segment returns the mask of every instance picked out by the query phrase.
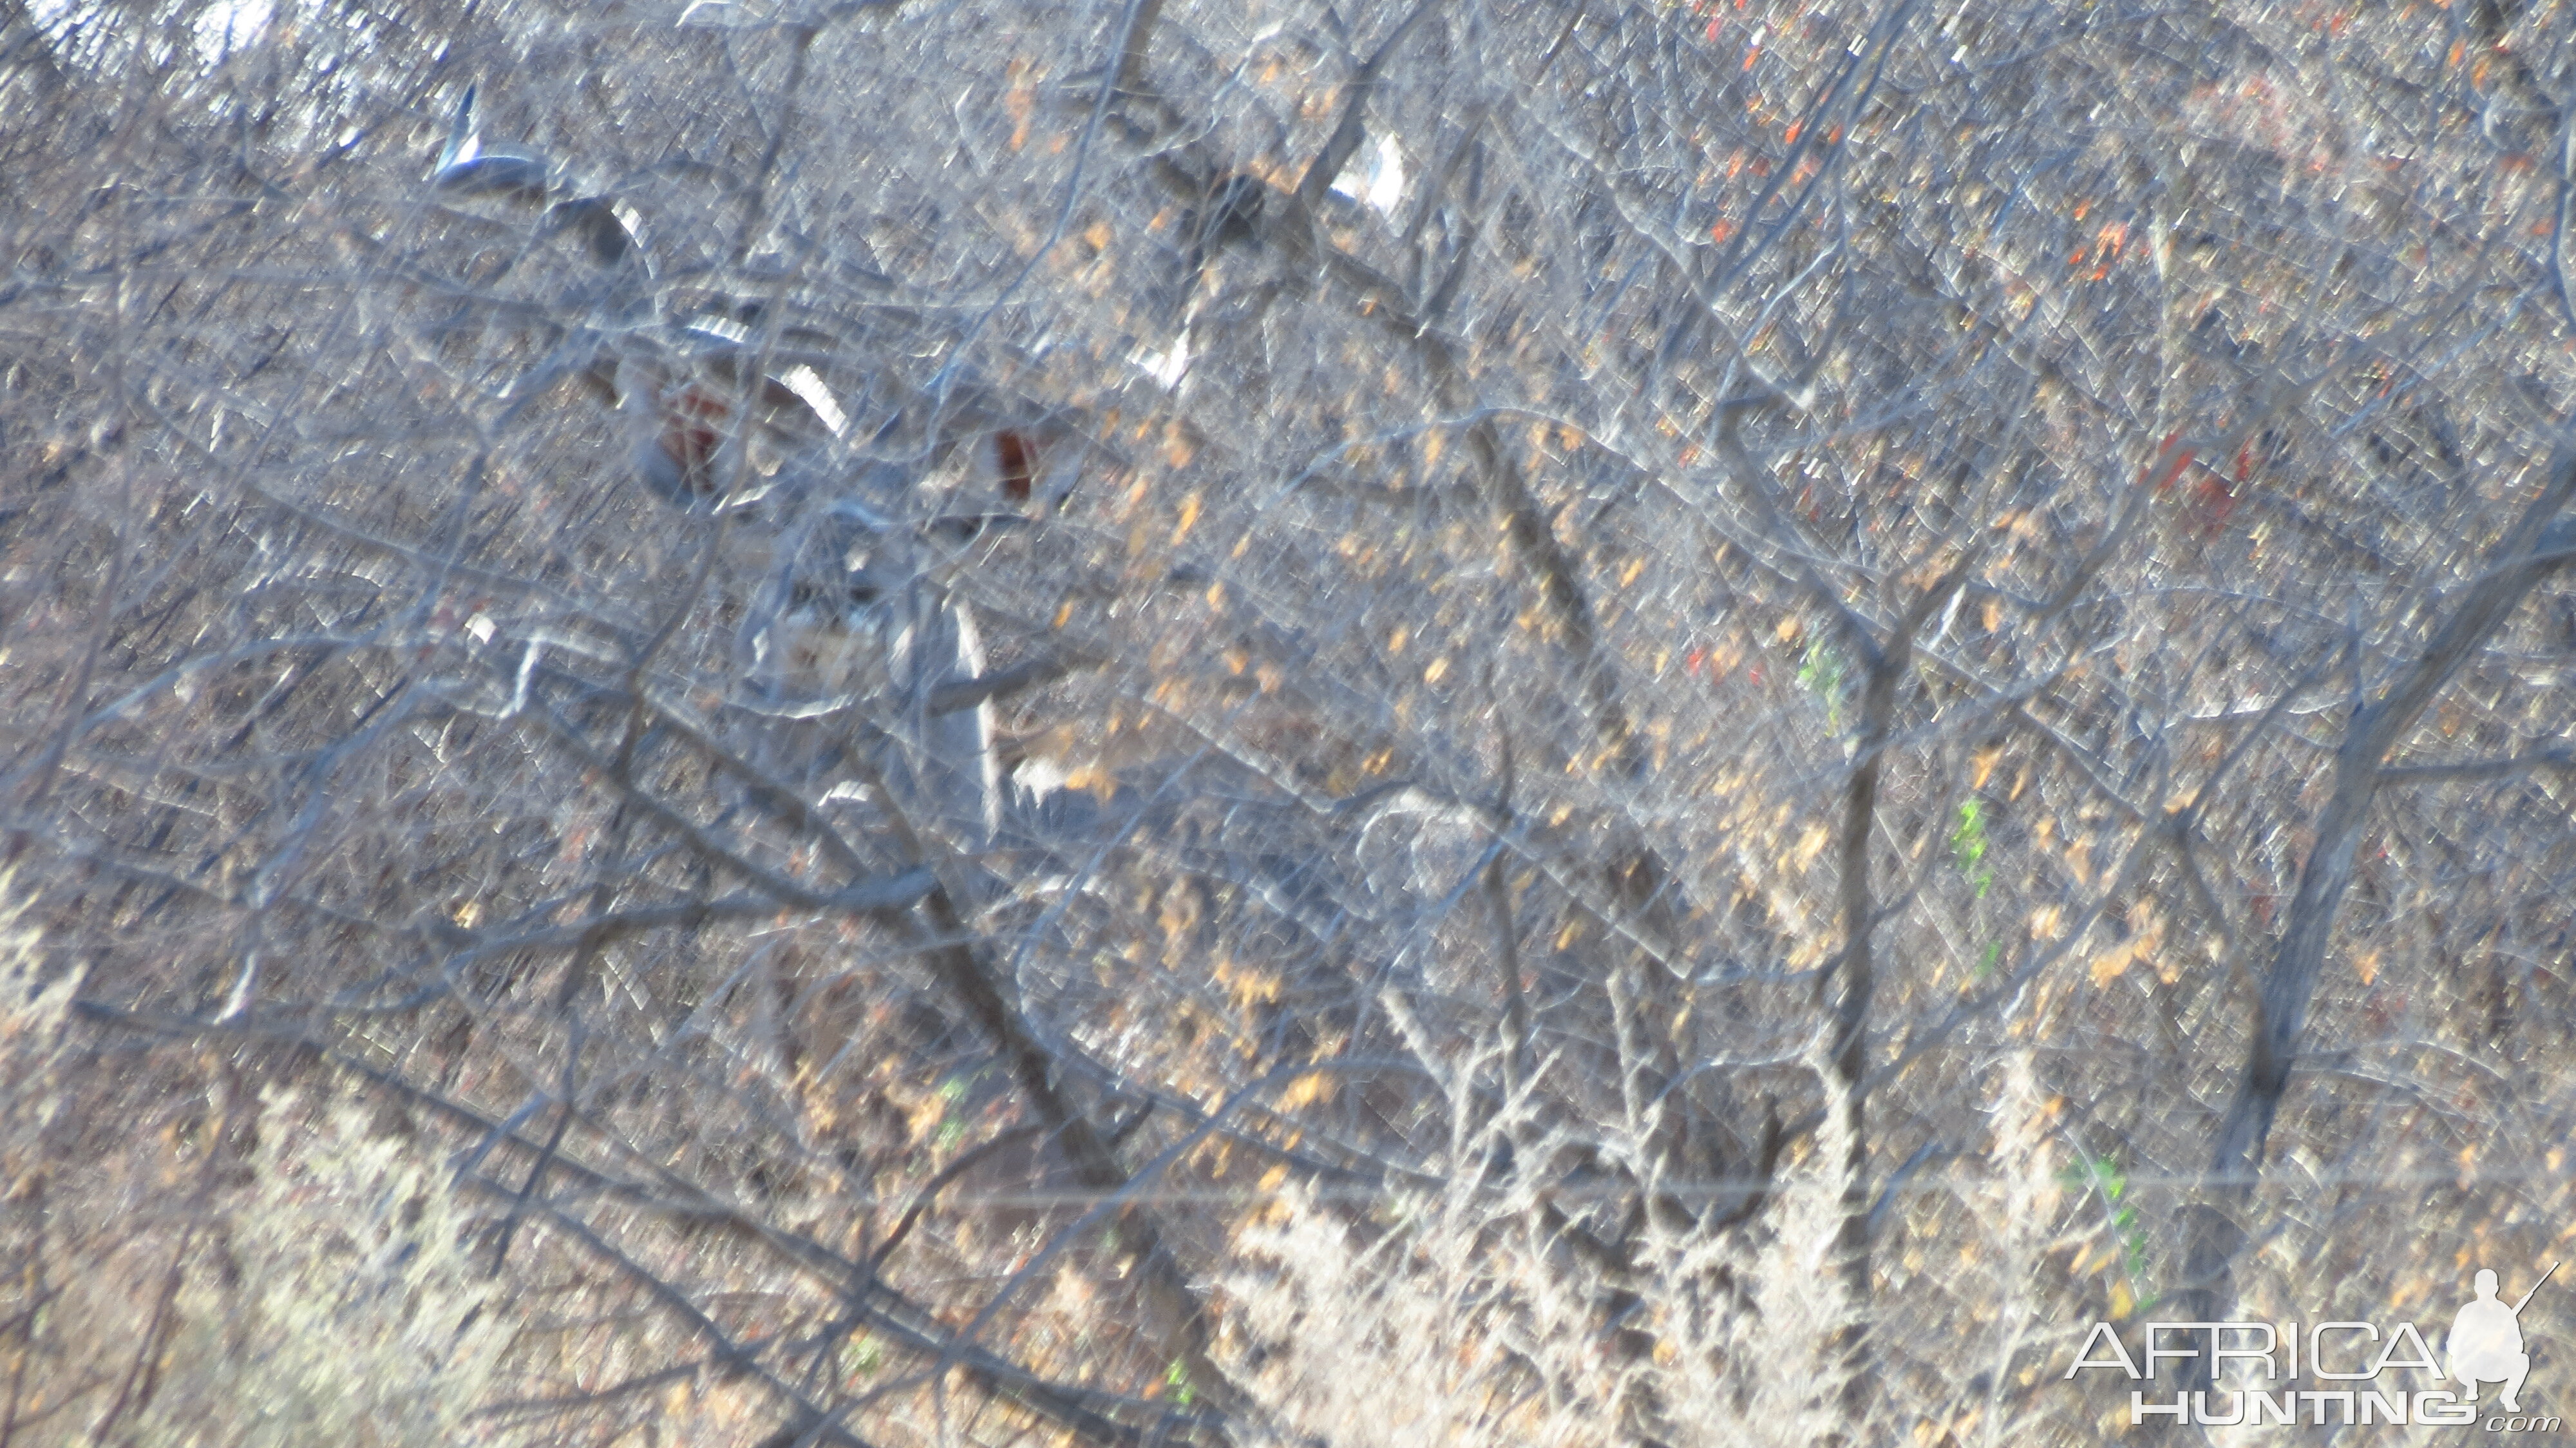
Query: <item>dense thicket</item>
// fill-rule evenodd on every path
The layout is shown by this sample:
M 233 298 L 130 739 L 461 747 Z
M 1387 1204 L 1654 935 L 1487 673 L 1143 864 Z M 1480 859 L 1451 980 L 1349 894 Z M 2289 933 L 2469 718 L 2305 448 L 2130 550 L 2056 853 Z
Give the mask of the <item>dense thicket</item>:
M 2576 755 L 2576 313 L 2566 281 L 2576 148 L 2576 14 L 2556 0 L 2184 4 L 1892 0 L 1334 4 L 136 4 L 0 2 L 0 834 L 14 934 L 0 962 L 0 1444 L 576 1443 L 2089 1441 L 2126 1430 L 2126 1395 L 2060 1377 L 2092 1321 L 2447 1317 L 2476 1265 L 2536 1281 L 2569 1214 Z M 2544 1294 L 2523 1318 L 2546 1404 L 2565 1305 Z

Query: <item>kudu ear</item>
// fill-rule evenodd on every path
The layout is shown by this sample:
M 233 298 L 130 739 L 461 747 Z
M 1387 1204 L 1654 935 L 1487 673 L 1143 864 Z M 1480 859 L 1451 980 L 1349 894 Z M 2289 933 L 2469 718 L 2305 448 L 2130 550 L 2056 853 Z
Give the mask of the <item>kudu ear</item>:
M 989 476 L 996 492 L 1013 507 L 1048 512 L 1064 504 L 1080 478 L 1089 444 L 1079 433 L 1050 418 L 992 424 L 975 442 L 974 472 Z

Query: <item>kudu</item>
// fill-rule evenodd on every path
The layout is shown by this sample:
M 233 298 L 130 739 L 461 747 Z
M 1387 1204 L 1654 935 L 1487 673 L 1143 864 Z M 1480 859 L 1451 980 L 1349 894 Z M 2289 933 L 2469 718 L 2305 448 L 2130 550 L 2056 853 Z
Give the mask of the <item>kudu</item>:
M 765 741 L 798 769 L 852 763 L 862 792 L 959 857 L 948 881 L 970 913 L 990 883 L 972 861 L 1003 834 L 1014 785 L 1000 770 L 993 695 L 1005 679 L 1044 680 L 1062 671 L 1043 657 L 991 674 L 976 616 L 956 585 L 995 534 L 1063 501 L 1087 455 L 1075 430 L 958 368 L 932 388 L 905 389 L 884 354 L 851 343 L 825 320 L 790 306 L 790 272 L 736 262 L 724 287 L 706 284 L 711 271 L 655 254 L 638 207 L 616 187 L 592 187 L 541 153 L 484 144 L 469 86 L 428 182 L 432 197 L 535 215 L 532 242 L 572 238 L 545 290 L 562 339 L 512 386 L 521 397 L 571 383 L 620 436 L 619 471 L 714 551 L 708 578 L 737 619 L 731 696 L 777 722 Z M 897 1052 L 937 1071 L 954 1121 L 973 1124 L 975 1140 L 920 1199 L 1002 1237 L 1065 1217 L 1053 1198 L 1076 1187 L 1059 1144 L 1033 1124 L 1013 1124 L 1012 1077 L 974 1032 L 918 1000 L 881 1030 L 838 962 L 794 946 L 768 959 L 780 1053 L 789 1077 L 826 1092 L 873 1092 L 870 1053 Z M 880 1254 L 904 1241 L 918 1210 L 890 1229 Z
M 716 534 L 725 588 L 739 599 L 745 680 L 791 718 L 831 712 L 835 703 L 871 702 L 884 736 L 873 762 L 898 808 L 936 825 L 961 851 L 986 849 L 1000 829 L 1007 788 L 995 753 L 993 704 L 970 687 L 987 669 L 975 616 L 950 582 L 989 531 L 1024 521 L 1011 507 L 1060 499 L 1082 459 L 1066 430 L 967 375 L 949 375 L 935 391 L 860 417 L 828 379 L 865 363 L 831 328 L 784 315 L 785 276 L 741 269 L 761 296 L 665 282 L 635 207 L 612 189 L 590 189 L 539 152 L 485 145 L 469 85 L 428 181 L 433 195 L 537 211 L 539 237 L 576 236 L 588 273 L 566 276 L 559 313 L 576 321 L 571 338 L 519 385 L 525 391 L 575 380 L 621 421 L 628 476 L 661 503 Z M 989 509 L 960 502 L 973 482 L 988 488 Z
M 814 314 L 791 314 L 792 266 L 763 270 L 735 257 L 725 288 L 657 253 L 623 188 L 587 188 L 542 155 L 483 145 L 469 89 L 429 184 L 434 195 L 536 211 L 536 239 L 578 238 L 549 317 L 562 336 L 513 388 L 522 397 L 577 383 L 623 433 L 622 473 L 699 534 L 706 571 L 739 622 L 730 698 L 780 721 L 780 754 L 815 772 L 848 761 L 864 795 L 930 849 L 951 852 L 930 947 L 947 991 L 918 995 L 884 1027 L 874 1026 L 856 972 L 792 946 L 771 972 L 785 1080 L 864 1096 L 874 1089 L 853 1054 L 896 1052 L 939 1074 L 952 1121 L 977 1138 L 919 1196 L 946 1212 L 970 1204 L 982 1237 L 1054 1229 L 1127 1180 L 1116 1150 L 1150 1115 L 1143 1102 L 1112 1103 L 1096 1121 L 1069 1083 L 1052 1079 L 1012 990 L 953 938 L 1000 896 L 974 862 L 1015 821 L 994 740 L 996 692 L 1061 676 L 1070 666 L 1047 653 L 989 673 L 976 618 L 957 585 L 993 536 L 1063 502 L 1085 464 L 1111 455 L 1080 429 L 952 362 L 929 385 L 905 389 L 887 347 L 863 351 Z M 1155 1228 L 1132 1217 L 1104 1250 L 1134 1254 L 1127 1280 L 1200 1371 L 1196 1302 Z M 1238 241 L 1258 203 L 1238 184 L 1198 229 L 1205 249 Z M 1044 848 L 1046 820 L 1033 808 L 1009 843 Z M 920 1213 L 907 1211 L 876 1250 L 891 1251 Z

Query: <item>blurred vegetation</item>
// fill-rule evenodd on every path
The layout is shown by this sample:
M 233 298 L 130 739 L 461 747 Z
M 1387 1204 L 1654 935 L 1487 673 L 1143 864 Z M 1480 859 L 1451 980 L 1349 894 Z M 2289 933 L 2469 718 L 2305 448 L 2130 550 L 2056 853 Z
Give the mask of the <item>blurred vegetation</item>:
M 2094 1442 L 2128 1433 L 2125 1394 L 2061 1377 L 2096 1319 L 2444 1320 L 2481 1266 L 2519 1295 L 2567 1235 L 2576 1030 L 2575 438 L 2576 15 L 2563 0 L 1495 4 L 496 3 L 0 3 L 0 1193 L 0 1444 L 1894 1443 Z M 2554 1408 L 2569 1307 L 2544 1292 L 2521 1319 Z

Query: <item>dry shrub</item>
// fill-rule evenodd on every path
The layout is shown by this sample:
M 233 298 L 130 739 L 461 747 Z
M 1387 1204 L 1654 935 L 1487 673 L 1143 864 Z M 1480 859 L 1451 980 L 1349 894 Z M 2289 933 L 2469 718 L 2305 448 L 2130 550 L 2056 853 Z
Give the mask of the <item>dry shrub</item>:
M 1460 1448 L 1499 1441 L 1578 1448 L 1633 1441 L 1640 1431 L 1678 1448 L 1817 1443 L 1862 1427 L 1843 1411 L 1844 1335 L 1857 1316 L 1834 1263 L 1845 1183 L 1836 1129 L 1825 1126 L 1801 1161 L 1780 1173 L 1764 1228 L 1750 1234 L 1665 1225 L 1647 1229 L 1635 1261 L 1608 1273 L 1580 1260 L 1527 1188 L 1400 1198 L 1354 1213 L 1309 1191 L 1292 1191 L 1237 1235 L 1226 1287 L 1233 1370 L 1279 1411 L 1291 1437 L 1359 1448 Z M 1653 1336 L 1597 1333 L 1603 1303 Z
M 178 1326 L 163 1362 L 164 1386 L 141 1421 L 149 1440 L 214 1448 L 284 1448 L 317 1443 L 413 1448 L 491 1441 L 473 1422 L 509 1332 L 492 1309 L 496 1290 L 469 1253 L 468 1222 L 452 1196 L 400 1137 L 375 1130 L 367 1111 L 344 1102 L 285 1096 L 266 1102 L 249 1179 L 218 1207 L 232 1272 L 191 1274 L 172 1302 Z
M 322 1090 L 272 1089 L 258 1106 L 224 1099 L 240 1078 L 221 1072 L 204 1081 L 206 1123 L 196 1133 L 140 1134 L 143 1149 L 94 1158 L 87 1173 L 42 1150 L 46 1135 L 81 1125 L 70 1108 L 95 1094 L 103 1062 L 78 1041 L 72 1006 L 83 972 L 46 968 L 38 937 L 0 875 L 0 1014 L 0 1092 L 11 1104 L 0 1130 L 12 1272 L 1 1284 L 0 1370 L 11 1374 L 13 1440 L 33 1444 L 115 1441 L 183 1448 L 294 1448 L 324 1442 L 364 1448 L 425 1448 L 488 1441 L 473 1420 L 509 1339 L 490 1274 L 470 1258 L 470 1225 L 434 1163 L 363 1107 Z M 170 1191 L 171 1201 L 118 1200 L 152 1185 Z M 140 1158 L 162 1168 L 150 1174 L 112 1170 Z

